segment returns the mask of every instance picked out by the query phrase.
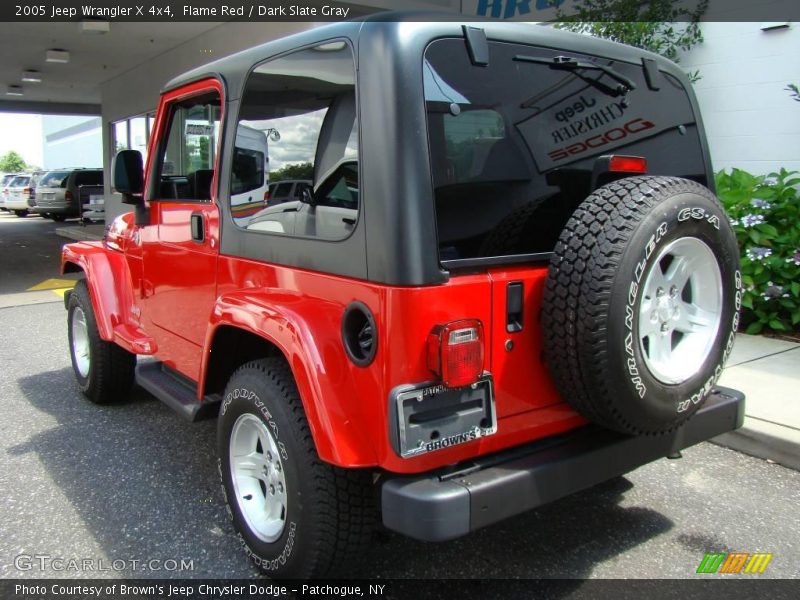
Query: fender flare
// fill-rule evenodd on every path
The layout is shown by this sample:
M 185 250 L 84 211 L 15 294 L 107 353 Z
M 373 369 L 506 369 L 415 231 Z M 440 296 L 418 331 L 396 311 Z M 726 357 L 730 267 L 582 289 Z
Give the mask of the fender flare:
M 129 307 L 132 306 L 133 297 L 128 266 L 124 256 L 120 253 L 106 250 L 100 242 L 78 242 L 65 245 L 62 250 L 61 267 L 62 274 L 78 269 L 84 273 L 97 322 L 98 332 L 101 338 L 106 341 L 114 341 L 114 328 L 128 321 Z
M 198 395 L 204 394 L 214 338 L 220 327 L 233 327 L 262 338 L 279 350 L 291 368 L 320 460 L 334 465 L 353 468 L 375 466 L 378 462 L 372 442 L 362 426 L 357 410 L 341 411 L 339 406 L 325 400 L 334 386 L 325 367 L 323 355 L 310 329 L 299 314 L 250 289 L 223 295 L 217 301 L 208 327 L 199 378 Z

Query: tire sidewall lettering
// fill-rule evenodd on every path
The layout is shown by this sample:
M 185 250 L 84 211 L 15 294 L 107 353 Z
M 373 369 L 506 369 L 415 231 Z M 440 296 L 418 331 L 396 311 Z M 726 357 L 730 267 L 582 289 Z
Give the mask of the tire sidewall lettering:
M 653 267 L 652 259 L 664 245 L 685 236 L 713 238 L 719 236 L 721 225 L 721 208 L 718 213 L 707 206 L 699 206 L 688 199 L 673 203 L 667 198 L 663 211 L 657 209 L 653 212 L 664 216 L 654 222 L 640 247 L 638 257 L 634 260 L 626 287 L 624 312 L 622 349 L 624 354 L 623 365 L 627 386 L 638 399 L 656 401 L 663 393 L 664 386 L 650 374 L 644 360 L 638 334 L 638 322 L 644 282 Z M 720 324 L 717 340 L 723 340 L 721 356 L 713 368 L 703 368 L 702 372 L 710 373 L 700 381 L 693 384 L 691 390 L 672 400 L 675 413 L 684 413 L 700 405 L 711 392 L 721 374 L 725 362 L 730 354 L 738 327 L 742 296 L 741 274 L 736 263 L 731 275 L 722 263 L 722 259 L 718 257 L 723 283 L 723 289 L 733 291 L 732 297 L 723 291 L 723 316 L 727 311 L 727 305 L 732 304 L 732 316 Z M 709 356 L 717 352 L 715 344 Z M 691 379 L 678 386 L 691 383 Z
M 260 568 L 269 572 L 275 572 L 285 566 L 292 556 L 298 537 L 298 525 L 295 520 L 287 519 L 284 534 L 273 544 L 264 543 L 253 536 L 244 536 L 241 531 L 237 531 L 237 538 L 241 547 L 247 556 Z M 233 422 L 242 414 L 256 412 L 261 416 L 273 435 L 286 467 L 286 474 L 288 479 L 292 467 L 289 461 L 289 453 L 286 445 L 280 438 L 280 429 L 269 408 L 256 392 L 245 387 L 236 387 L 226 393 L 220 408 L 220 419 L 223 419 L 230 411 Z M 232 521 L 239 524 L 236 529 L 247 528 L 246 521 L 235 506 L 235 500 L 228 489 L 233 490 L 229 468 L 227 477 L 223 457 L 218 457 L 218 466 L 227 512 Z M 257 547 L 261 545 L 274 547 L 281 543 L 279 551 L 267 553 Z

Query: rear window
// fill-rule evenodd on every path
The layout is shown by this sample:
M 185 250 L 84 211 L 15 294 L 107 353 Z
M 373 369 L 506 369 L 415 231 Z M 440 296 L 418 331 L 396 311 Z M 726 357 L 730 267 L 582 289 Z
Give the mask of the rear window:
M 486 67 L 472 65 L 462 38 L 433 41 L 425 52 L 424 86 L 441 261 L 550 252 L 570 215 L 581 201 L 604 181 L 593 172 L 600 155 L 621 154 L 647 157 L 649 174 L 680 175 L 704 183 L 706 170 L 695 119 L 687 93 L 676 79 L 666 73 L 656 72 L 655 91 L 648 85 L 642 65 L 519 44 L 490 42 L 490 62 Z M 555 65 L 554 58 L 566 55 L 578 68 Z M 632 83 L 636 89 L 620 90 L 620 78 Z M 593 65 L 611 69 L 610 73 Z
M 52 171 L 43 175 L 39 182 L 39 187 L 66 187 L 66 181 L 71 171 Z
M 23 187 L 28 185 L 30 181 L 30 177 L 24 176 L 20 176 L 13 179 L 9 187 Z
M 77 171 L 75 177 L 74 184 L 76 187 L 83 186 L 98 186 L 103 184 L 103 171 Z

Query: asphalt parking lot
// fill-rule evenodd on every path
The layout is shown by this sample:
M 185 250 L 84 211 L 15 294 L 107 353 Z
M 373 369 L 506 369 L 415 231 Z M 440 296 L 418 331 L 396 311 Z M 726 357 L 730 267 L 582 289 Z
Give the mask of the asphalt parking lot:
M 39 218 L 24 220 L 0 212 L 0 316 L 0 400 L 3 410 L 0 462 L 0 577 L 257 577 L 232 534 L 218 483 L 215 459 L 215 421 L 188 424 L 141 389 L 128 402 L 112 407 L 96 407 L 83 399 L 74 384 L 67 350 L 65 312 L 60 297 L 31 304 L 13 299 L 47 278 L 58 278 L 58 248 L 65 241 L 54 234 L 55 225 Z M 764 574 L 728 577 L 800 577 L 800 473 L 706 443 L 687 450 L 682 460 L 661 460 L 621 478 L 453 542 L 428 545 L 383 532 L 357 573 L 377 577 L 471 578 L 476 577 L 533 578 L 692 578 L 705 552 L 768 552 L 774 555 Z M 18 562 L 19 555 L 99 561 L 191 560 L 193 570 L 144 572 L 129 566 L 119 571 L 58 571 Z

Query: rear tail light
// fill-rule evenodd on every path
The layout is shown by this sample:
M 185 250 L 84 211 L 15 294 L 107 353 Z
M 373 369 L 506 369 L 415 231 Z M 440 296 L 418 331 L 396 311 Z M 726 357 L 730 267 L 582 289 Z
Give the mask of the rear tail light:
M 647 161 L 645 157 L 613 155 L 609 157 L 608 170 L 612 172 L 641 173 L 647 173 Z
M 484 340 L 482 323 L 477 319 L 456 321 L 443 325 L 436 325 L 429 335 L 427 352 L 428 366 L 439 378 L 445 386 L 452 388 L 461 387 L 476 382 L 483 373 L 484 357 Z
M 264 206 L 268 206 L 269 204 L 270 194 L 269 190 L 268 190 L 264 192 L 263 200 L 264 202 Z
M 68 202 L 72 202 L 73 200 L 73 195 L 71 191 L 67 190 L 65 193 L 65 200 Z

